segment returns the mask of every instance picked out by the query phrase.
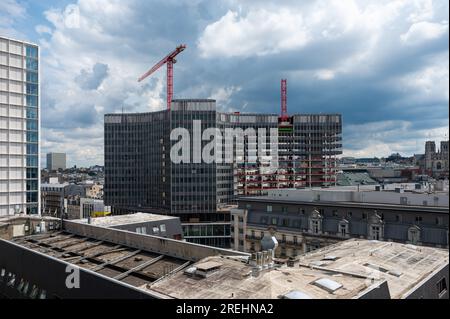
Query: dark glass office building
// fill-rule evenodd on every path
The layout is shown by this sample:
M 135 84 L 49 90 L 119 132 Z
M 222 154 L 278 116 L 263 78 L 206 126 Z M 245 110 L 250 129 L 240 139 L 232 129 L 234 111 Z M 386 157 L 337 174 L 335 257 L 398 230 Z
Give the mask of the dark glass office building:
M 171 110 L 136 114 L 105 114 L 105 178 L 104 195 L 105 205 L 112 206 L 115 213 L 125 213 L 141 211 L 179 216 L 183 226 L 184 236 L 188 241 L 222 247 L 230 247 L 230 207 L 239 195 L 263 194 L 272 188 L 286 188 L 324 185 L 333 183 L 335 155 L 341 153 L 341 115 L 295 115 L 285 123 L 280 121 L 277 114 L 245 114 L 216 112 L 215 100 L 201 99 L 173 100 Z M 283 148 L 276 151 L 279 167 L 277 171 L 267 173 L 267 163 L 249 153 L 248 149 L 255 143 L 268 150 L 275 138 L 277 144 Z M 202 155 L 214 139 L 204 132 L 208 129 L 214 129 L 223 138 L 220 144 L 215 140 L 216 149 L 208 154 L 214 154 L 215 161 L 207 161 Z M 225 157 L 230 147 L 226 142 L 227 130 L 237 130 L 231 141 L 233 160 L 228 162 Z M 254 129 L 258 134 L 257 141 L 245 136 L 246 129 Z M 184 159 L 178 162 L 171 160 L 171 150 Z

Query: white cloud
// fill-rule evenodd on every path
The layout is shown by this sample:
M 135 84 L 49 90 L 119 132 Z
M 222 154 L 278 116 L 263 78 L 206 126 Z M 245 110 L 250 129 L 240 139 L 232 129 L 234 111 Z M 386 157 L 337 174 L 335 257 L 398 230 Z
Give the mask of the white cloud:
M 221 108 L 225 108 L 229 106 L 231 96 L 241 90 L 241 87 L 230 86 L 228 87 L 221 87 L 214 90 L 209 98 L 214 99 L 215 99 L 218 107 Z
M 423 21 L 412 24 L 408 31 L 400 36 L 401 40 L 405 43 L 414 45 L 422 42 L 439 38 L 448 32 L 448 22 L 440 23 L 435 23 L 424 21 Z
M 289 108 L 290 112 L 343 112 L 344 123 L 360 123 L 388 118 L 401 120 L 379 122 L 344 127 L 344 155 L 385 156 L 392 152 L 410 153 L 420 151 L 428 130 L 415 127 L 422 122 L 425 106 L 431 105 L 438 115 L 429 116 L 427 127 L 446 126 L 439 118 L 449 115 L 442 110 L 442 104 L 448 104 L 448 46 L 444 55 L 434 56 L 435 51 L 442 53 L 445 48 L 429 48 L 426 39 L 413 46 L 402 45 L 401 36 L 414 29 L 412 25 L 424 22 L 448 27 L 448 14 L 438 8 L 448 7 L 448 1 L 408 0 L 363 0 L 273 1 L 269 0 L 247 1 L 228 1 L 217 5 L 207 1 L 185 1 L 184 10 L 171 10 L 179 1 L 155 2 L 108 0 L 80 0 L 67 7 L 47 11 L 46 16 L 51 28 L 41 25 L 35 28 L 41 35 L 42 68 L 43 82 L 42 87 L 43 153 L 49 150 L 68 152 L 70 163 L 81 165 L 103 163 L 103 113 L 154 111 L 165 107 L 165 70 L 161 69 L 143 83 L 137 83 L 136 78 L 162 57 L 161 51 L 186 42 L 189 48 L 180 58 L 176 67 L 175 98 L 210 96 L 216 99 L 219 107 L 227 111 L 248 111 L 279 112 L 279 98 L 271 100 L 278 91 L 278 78 L 287 76 L 289 83 Z M 108 76 L 90 91 L 74 80 L 97 64 L 108 65 Z M 425 38 L 433 37 L 433 30 L 424 30 Z M 414 112 L 416 118 L 401 118 Z
M 415 72 L 405 74 L 398 78 L 393 78 L 388 84 L 402 92 L 409 93 L 404 95 L 404 102 L 415 103 L 431 99 L 445 101 L 448 103 L 449 97 L 449 57 L 448 52 L 447 53 L 431 56 L 425 66 Z
M 316 78 L 320 80 L 331 80 L 335 78 L 335 73 L 333 70 L 325 69 L 321 69 L 316 72 Z
M 241 56 L 250 56 L 255 55 L 260 56 L 278 52 L 285 50 L 295 49 L 304 46 L 309 40 L 309 35 L 304 28 L 302 15 L 301 11 L 293 10 L 281 9 L 276 12 L 270 12 L 264 9 L 259 9 L 249 12 L 246 16 L 242 16 L 236 12 L 230 10 L 218 21 L 207 26 L 198 42 L 199 48 L 203 57 L 226 56 L 226 57 Z
M 430 140 L 439 141 L 448 139 L 448 125 L 441 127 L 430 129 L 418 129 L 413 127 L 413 123 L 406 121 L 384 121 L 380 122 L 371 122 L 363 124 L 353 125 L 348 125 L 345 129 L 343 156 L 360 157 L 385 157 L 393 153 L 399 153 L 407 156 L 424 153 L 425 141 Z M 345 146 L 351 144 L 351 148 Z
M 47 26 L 43 25 L 37 25 L 35 28 L 36 32 L 41 35 L 46 34 L 51 34 L 52 32 L 51 28 Z
M 26 15 L 26 11 L 25 7 L 15 0 L 2 0 L 0 3 L 0 34 L 16 38 L 24 38 L 23 34 L 19 32 L 13 27 L 16 21 L 23 19 Z
M 80 0 L 76 5 L 72 4 L 62 9 L 51 9 L 44 14 L 53 28 L 39 27 L 39 31 L 51 36 L 41 40 L 43 50 L 42 59 L 43 80 L 42 87 L 42 133 L 43 143 L 42 152 L 62 150 L 69 154 L 68 162 L 82 164 L 103 163 L 103 114 L 123 111 L 127 112 L 152 111 L 165 107 L 165 102 L 162 98 L 166 83 L 161 80 L 166 72 L 159 72 L 143 83 L 138 83 L 136 78 L 151 65 L 152 57 L 142 58 L 143 53 L 126 43 L 134 38 L 121 39 L 109 28 L 120 27 L 120 23 L 132 23 L 127 5 L 121 1 L 96 1 Z M 101 71 L 101 79 L 87 79 L 97 65 L 107 65 L 107 74 Z M 81 77 L 94 83 L 80 85 Z

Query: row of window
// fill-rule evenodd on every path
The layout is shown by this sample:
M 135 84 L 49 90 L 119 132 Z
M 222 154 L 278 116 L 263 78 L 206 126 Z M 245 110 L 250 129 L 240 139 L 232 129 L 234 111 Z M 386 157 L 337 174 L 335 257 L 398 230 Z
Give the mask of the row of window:
M 150 229 L 152 229 L 152 234 L 155 235 L 159 235 L 161 232 L 161 235 L 164 235 L 166 232 L 166 225 L 164 224 L 162 224 L 158 226 L 154 226 Z M 147 234 L 147 227 L 143 226 L 142 227 L 138 227 L 136 228 L 136 232 L 142 234 Z
M 33 285 L 27 280 L 21 277 L 20 280 L 16 274 L 9 272 L 4 268 L 0 270 L 0 283 L 5 283 L 9 287 L 17 289 L 19 293 L 25 297 L 32 299 L 46 299 L 47 295 L 46 290 L 40 289 L 37 285 Z

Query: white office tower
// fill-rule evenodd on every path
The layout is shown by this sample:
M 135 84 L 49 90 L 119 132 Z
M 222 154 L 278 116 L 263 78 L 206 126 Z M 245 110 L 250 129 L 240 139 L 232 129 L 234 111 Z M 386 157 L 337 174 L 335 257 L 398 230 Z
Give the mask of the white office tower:
M 39 108 L 40 104 L 39 93 L 39 49 L 37 45 L 0 36 L 0 216 L 22 213 L 33 214 L 38 214 L 40 202 L 39 189 L 40 176 L 39 157 L 39 137 L 40 119 Z

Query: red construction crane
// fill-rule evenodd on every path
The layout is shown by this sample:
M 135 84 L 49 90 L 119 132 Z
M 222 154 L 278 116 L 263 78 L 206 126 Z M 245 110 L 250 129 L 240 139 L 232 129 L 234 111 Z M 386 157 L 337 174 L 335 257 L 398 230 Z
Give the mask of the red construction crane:
M 287 81 L 286 79 L 282 79 L 281 82 L 281 112 L 280 116 L 281 120 L 286 120 L 288 119 L 287 108 Z
M 161 67 L 162 65 L 167 64 L 167 109 L 171 110 L 170 109 L 173 96 L 173 64 L 177 62 L 175 58 L 178 54 L 182 52 L 186 47 L 186 45 L 179 45 L 174 51 L 169 54 L 155 65 L 148 71 L 137 80 L 140 82 L 149 76 Z

